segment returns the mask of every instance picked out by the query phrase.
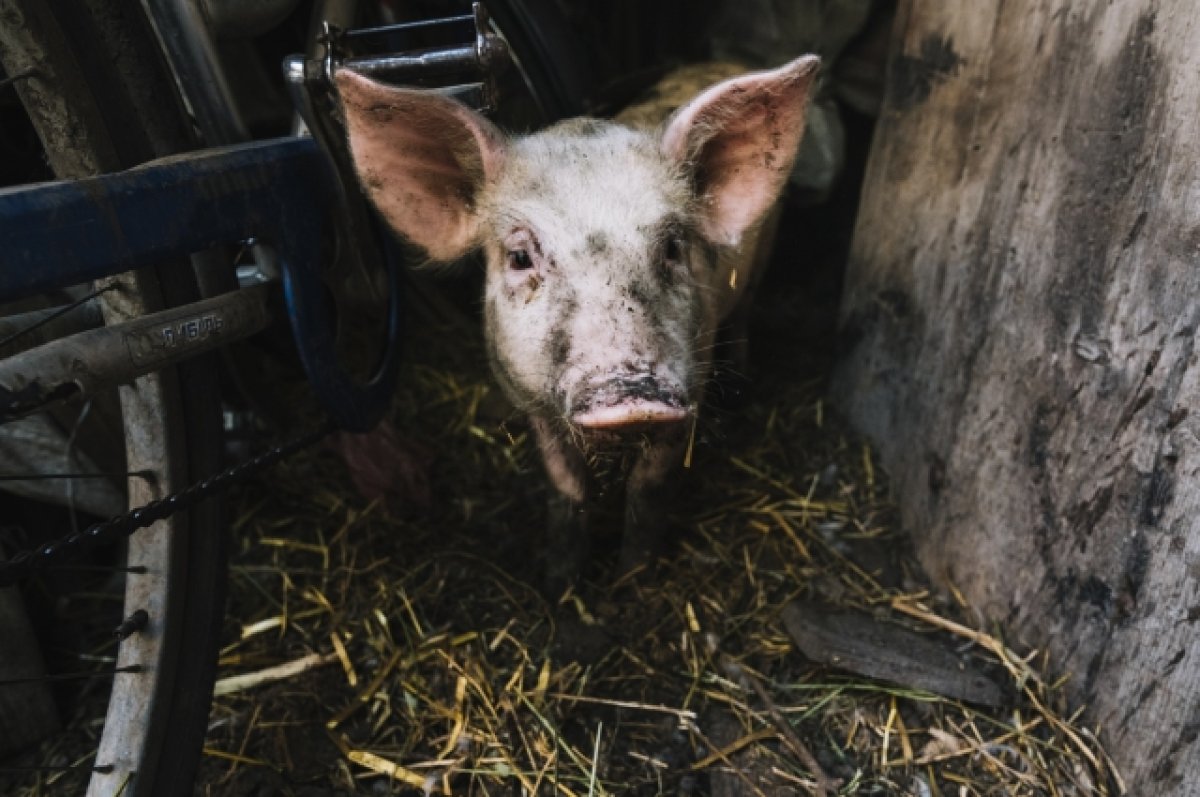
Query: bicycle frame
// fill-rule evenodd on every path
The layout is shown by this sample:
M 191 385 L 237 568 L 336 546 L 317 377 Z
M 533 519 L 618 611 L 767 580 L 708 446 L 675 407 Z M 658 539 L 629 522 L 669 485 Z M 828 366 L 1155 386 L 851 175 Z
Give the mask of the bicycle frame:
M 173 259 L 186 264 L 185 256 L 224 244 L 250 242 L 271 247 L 280 257 L 287 312 L 299 352 L 314 392 L 338 427 L 367 432 L 383 415 L 396 383 L 400 308 L 399 277 L 395 249 L 385 237 L 382 257 L 366 256 L 363 262 L 381 262 L 389 280 L 385 350 L 374 374 L 365 382 L 353 378 L 339 365 L 322 278 L 322 229 L 334 230 L 355 247 L 366 245 L 375 232 L 358 191 L 340 127 L 333 121 L 332 73 L 340 65 L 455 95 L 475 105 L 489 105 L 493 92 L 490 75 L 507 62 L 507 48 L 489 30 L 487 13 L 476 3 L 472 15 L 344 33 L 326 25 L 322 58 L 292 57 L 285 63 L 285 76 L 297 108 L 316 139 L 285 138 L 175 156 L 118 174 L 0 191 L 0 244 L 8 259 L 0 277 L 0 301 L 7 301 Z M 102 386 L 120 383 L 262 330 L 271 320 L 265 290 L 244 289 L 184 307 L 61 338 L 0 362 L 0 423 Z M 418 31 L 440 39 L 437 47 L 405 51 L 411 36 Z
M 329 24 L 308 58 L 289 59 L 284 75 L 307 129 L 316 137 L 235 143 L 244 131 L 214 124 L 237 119 L 228 96 L 195 97 L 222 68 L 213 53 L 180 53 L 173 34 L 204 34 L 193 18 L 136 30 L 135 43 L 153 53 L 156 37 L 175 73 L 122 69 L 106 48 L 60 34 L 70 14 L 47 15 L 47 35 L 13 47 L 11 53 L 63 65 L 62 104 L 48 120 L 24 93 L 18 98 L 50 156 L 114 140 L 123 123 L 156 118 L 159 96 L 172 86 L 184 89 L 191 120 L 205 142 L 231 146 L 172 156 L 97 178 L 0 189 L 0 302 L 10 315 L 0 320 L 0 423 L 76 396 L 89 398 L 64 409 L 78 412 L 60 439 L 70 457 L 81 424 L 99 390 L 180 363 L 178 373 L 155 374 L 120 392 L 120 417 L 126 445 L 125 469 L 83 466 L 74 474 L 47 468 L 49 478 L 102 477 L 117 484 L 128 475 L 128 512 L 67 534 L 16 541 L 17 552 L 0 570 L 0 581 L 11 584 L 144 528 L 129 542 L 123 607 L 150 631 L 120 642 L 112 689 L 88 793 L 159 793 L 159 782 L 190 780 L 192 752 L 199 748 L 220 624 L 224 539 L 220 507 L 208 499 L 329 431 L 329 421 L 286 444 L 220 471 L 219 394 L 209 363 L 183 363 L 209 349 L 252 335 L 279 315 L 279 287 L 296 344 L 313 390 L 335 425 L 354 431 L 368 431 L 390 406 L 397 377 L 400 301 L 399 258 L 365 203 L 349 164 L 330 78 L 344 64 L 390 80 L 483 103 L 506 49 L 478 7 L 471 16 L 340 34 Z M 336 354 L 330 297 L 372 317 L 387 304 L 382 357 L 369 378 L 352 378 Z M 230 284 L 234 268 L 223 250 L 254 245 L 257 264 L 268 266 L 267 284 L 252 284 L 198 301 L 189 299 L 216 284 Z M 59 143 L 52 134 L 94 104 L 111 111 L 79 147 Z M 73 175 L 188 146 L 186 135 L 171 135 L 117 159 L 98 159 Z M 45 309 L 46 304 L 89 283 L 108 296 Z M 124 113 L 126 77 L 151 76 Z M 148 0 L 144 8 L 195 9 L 191 0 Z M 88 431 L 111 419 L 102 394 Z M 88 70 L 76 53 L 105 56 L 105 69 Z M 88 0 L 92 10 L 121 11 L 121 0 Z M 15 6 L 34 19 L 41 0 L 23 0 Z M 15 59 L 20 78 L 38 75 Z M 74 495 L 68 486 L 64 500 L 74 513 Z M 367 293 L 386 275 L 388 288 Z M 157 299 L 173 307 L 151 313 Z M 147 265 L 147 274 L 126 274 Z
M 260 142 L 172 157 L 125 172 L 77 181 L 0 191 L 0 243 L 7 263 L 0 273 L 0 300 L 12 300 L 65 285 L 112 276 L 128 269 L 250 239 L 272 246 L 280 255 L 288 315 L 310 382 L 335 422 L 344 428 L 365 431 L 379 419 L 395 386 L 400 300 L 395 258 L 388 258 L 390 291 L 386 351 L 373 378 L 361 385 L 339 367 L 321 280 L 321 230 L 337 196 L 332 168 L 314 140 L 295 138 Z M 0 367 L 0 418 L 21 415 L 99 383 L 88 375 L 103 373 L 106 382 L 121 382 L 261 330 L 270 321 L 265 292 L 237 291 L 202 303 L 117 326 L 65 338 L 51 344 L 66 353 L 61 357 L 12 358 Z M 128 359 L 112 358 L 112 335 L 119 335 Z M 110 367 L 83 370 L 76 363 L 103 362 Z M 44 367 L 55 360 L 61 364 L 47 373 Z M 44 368 L 29 371 L 31 361 Z

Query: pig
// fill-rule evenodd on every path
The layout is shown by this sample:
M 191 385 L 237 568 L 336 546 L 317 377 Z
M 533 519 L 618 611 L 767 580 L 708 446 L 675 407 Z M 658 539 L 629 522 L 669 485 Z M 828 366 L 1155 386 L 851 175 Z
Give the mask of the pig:
M 547 588 L 560 589 L 576 579 L 589 554 L 589 520 L 597 495 L 624 486 L 624 525 L 618 569 L 622 574 L 642 568 L 658 550 L 667 507 L 712 369 L 717 332 L 724 322 L 745 322 L 744 300 L 763 259 L 759 233 L 769 221 L 797 154 L 820 60 L 809 54 L 770 71 L 729 74 L 662 117 L 681 81 L 668 82 L 653 102 L 625 111 L 620 122 L 578 117 L 525 136 L 509 137 L 475 111 L 436 93 L 384 85 L 344 68 L 335 75 L 352 156 L 362 188 L 387 224 L 437 262 L 452 261 L 481 248 L 486 261 L 484 315 L 486 347 L 496 380 L 516 408 L 527 415 L 552 487 L 547 534 Z

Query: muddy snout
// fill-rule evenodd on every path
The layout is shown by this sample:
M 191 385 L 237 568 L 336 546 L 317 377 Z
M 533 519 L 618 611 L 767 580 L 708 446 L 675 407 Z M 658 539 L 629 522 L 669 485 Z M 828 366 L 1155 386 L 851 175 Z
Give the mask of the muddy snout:
M 622 433 L 666 431 L 689 418 L 689 404 L 681 387 L 669 384 L 651 373 L 622 375 L 599 380 L 592 380 L 571 405 L 571 421 L 583 430 Z

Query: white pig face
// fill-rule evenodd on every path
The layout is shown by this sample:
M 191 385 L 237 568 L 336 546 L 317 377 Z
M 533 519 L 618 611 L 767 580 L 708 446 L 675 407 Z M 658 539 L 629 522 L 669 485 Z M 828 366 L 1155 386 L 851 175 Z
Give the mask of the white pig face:
M 695 197 L 687 172 L 661 152 L 656 135 L 597 120 L 574 120 L 512 143 L 501 174 L 480 197 L 485 256 L 488 264 L 485 307 L 489 352 L 498 378 L 520 407 L 584 426 L 603 427 L 631 422 L 681 420 L 698 397 L 708 353 L 707 326 L 712 327 L 711 277 L 715 258 L 696 232 Z
M 684 105 L 659 130 L 639 130 L 595 119 L 574 119 L 528 137 L 508 139 L 479 114 L 436 94 L 381 85 L 348 71 L 336 76 L 356 168 L 369 196 L 388 223 L 436 260 L 451 260 L 478 246 L 487 255 L 486 334 L 497 378 L 516 405 L 543 419 L 586 430 L 619 430 L 680 423 L 699 399 L 720 314 L 728 304 L 718 269 L 774 204 L 794 160 L 818 60 L 809 55 L 770 72 L 749 73 L 715 84 Z

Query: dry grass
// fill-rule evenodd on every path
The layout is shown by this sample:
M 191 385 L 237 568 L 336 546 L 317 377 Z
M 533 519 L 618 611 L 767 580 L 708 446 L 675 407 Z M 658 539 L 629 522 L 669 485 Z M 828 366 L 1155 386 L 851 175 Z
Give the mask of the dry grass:
M 637 580 L 611 583 L 618 515 L 611 516 L 596 561 L 577 591 L 549 600 L 538 591 L 545 483 L 525 430 L 491 388 L 473 324 L 442 324 L 430 313 L 415 320 L 422 346 L 412 346 L 393 420 L 397 494 L 371 502 L 358 495 L 340 458 L 328 447 L 293 458 L 236 496 L 229 620 L 198 793 L 212 795 L 470 794 L 475 795 L 781 795 L 826 793 L 926 797 L 1002 795 L 1120 795 L 1126 791 L 1100 743 L 1048 674 L 1050 663 L 1032 651 L 1012 651 L 996 628 L 981 628 L 960 595 L 931 590 L 896 527 L 887 482 L 867 446 L 845 432 L 823 400 L 822 370 L 787 342 L 760 354 L 756 397 L 738 412 L 709 412 L 700 425 L 675 523 L 679 536 L 671 552 Z M 898 682 L 879 681 L 805 660 L 783 625 L 784 608 L 799 600 L 853 612 L 941 643 L 966 667 L 989 674 L 1005 688 L 1000 709 L 971 705 Z M 73 794 L 89 763 L 99 722 L 83 698 L 67 735 L 46 743 L 32 760 L 77 769 L 19 777 L 12 794 Z M 875 659 L 885 668 L 892 656 L 879 649 Z
M 325 450 L 293 459 L 239 498 L 236 532 L 241 549 L 232 568 L 231 626 L 220 662 L 225 692 L 214 701 L 201 794 L 392 794 L 396 793 L 593 795 L 656 794 L 768 795 L 816 793 L 815 768 L 804 763 L 804 747 L 846 795 L 1117 795 L 1124 791 L 1100 744 L 1042 672 L 1047 663 L 1032 653 L 1017 654 L 995 633 L 973 628 L 967 606 L 931 591 L 896 531 L 887 484 L 868 448 L 842 431 L 821 399 L 821 382 L 776 377 L 745 410 L 704 419 L 677 519 L 682 534 L 671 554 L 639 580 L 613 585 L 603 556 L 580 589 L 551 603 L 536 590 L 545 484 L 522 426 L 495 399 L 474 338 L 459 327 L 434 328 L 429 338 L 455 342 L 414 351 L 394 420 L 401 437 L 433 452 L 430 506 L 409 512 L 358 498 L 336 456 Z M 782 607 L 799 598 L 857 609 L 956 645 L 962 659 L 994 672 L 1009 688 L 1003 709 L 992 710 L 810 664 L 797 652 L 779 620 Z

